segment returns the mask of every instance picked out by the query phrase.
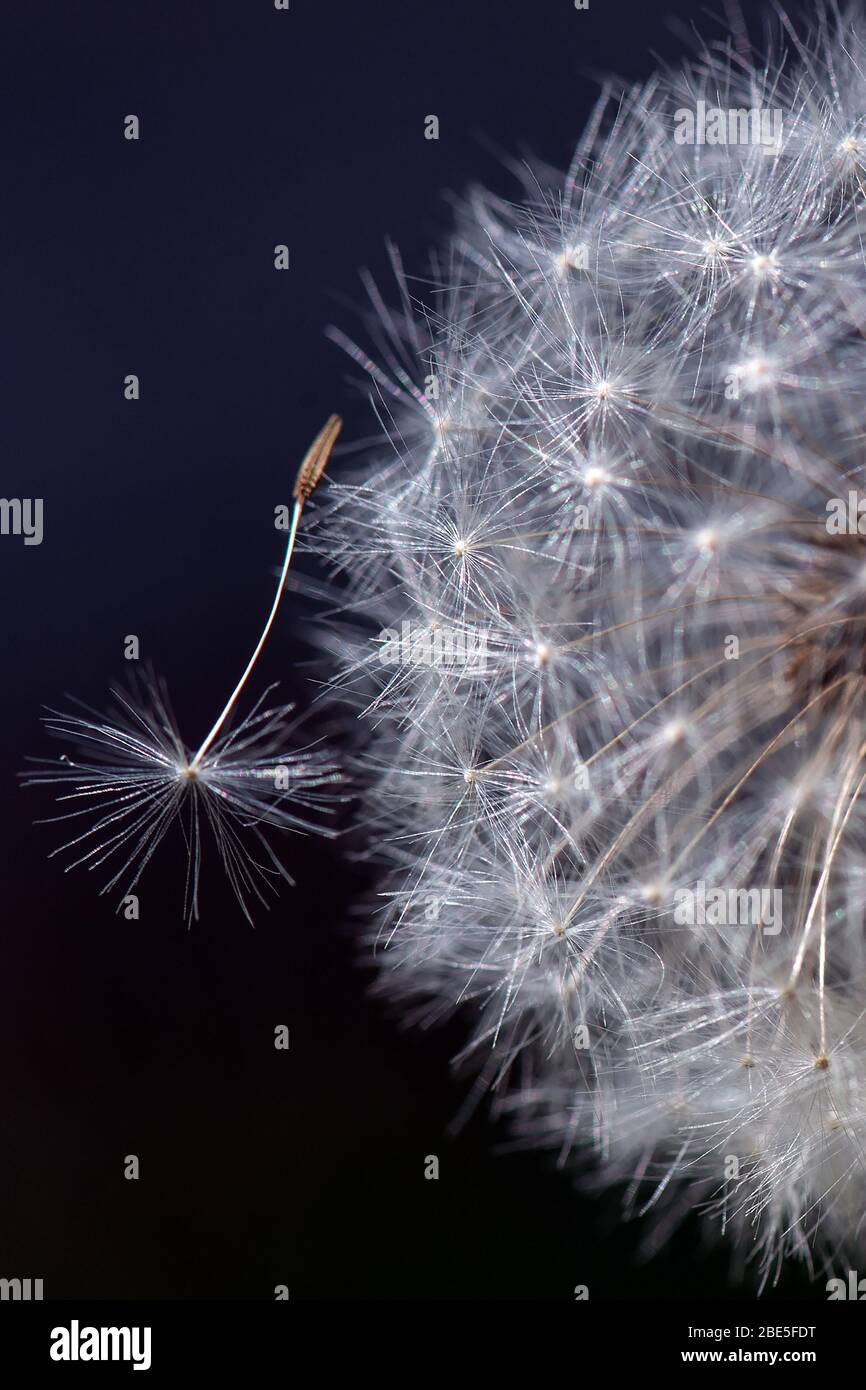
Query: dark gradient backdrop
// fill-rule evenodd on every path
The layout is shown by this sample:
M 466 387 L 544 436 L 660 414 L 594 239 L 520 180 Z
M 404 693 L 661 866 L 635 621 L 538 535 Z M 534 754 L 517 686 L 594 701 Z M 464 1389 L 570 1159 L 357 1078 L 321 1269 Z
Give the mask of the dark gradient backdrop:
M 202 922 L 188 933 L 181 919 L 183 861 L 176 845 L 160 856 L 141 886 L 141 921 L 125 922 L 89 874 L 47 860 L 57 829 L 30 822 L 51 812 L 50 794 L 15 785 L 25 754 L 51 751 L 38 723 L 40 708 L 70 692 L 98 705 L 124 670 L 122 637 L 133 632 L 169 685 L 187 740 L 199 740 L 245 660 L 269 601 L 280 543 L 270 524 L 302 451 L 332 409 L 346 415 L 346 441 L 369 431 L 367 407 L 348 387 L 349 364 L 322 333 L 329 320 L 355 331 L 361 265 L 387 279 L 386 234 L 399 243 L 408 269 L 423 272 L 426 250 L 449 225 L 447 194 L 478 177 L 507 194 L 515 188 L 500 156 L 527 150 L 564 165 L 604 72 L 640 77 L 684 47 L 664 15 L 702 21 L 694 0 L 595 0 L 580 14 L 569 0 L 294 0 L 283 14 L 268 0 L 116 0 L 76 4 L 17 0 L 2 18 L 2 495 L 45 498 L 44 544 L 0 537 L 2 612 L 0 1042 L 0 1277 L 43 1277 L 46 1297 L 272 1298 L 275 1283 L 289 1284 L 294 1299 L 569 1299 L 575 1283 L 589 1283 L 592 1298 L 725 1297 L 725 1260 L 703 1252 L 696 1228 L 648 1267 L 635 1263 L 636 1230 L 617 1228 L 615 1203 L 581 1199 L 543 1157 L 494 1154 L 505 1137 L 482 1111 L 457 1139 L 444 1134 L 465 1090 L 448 1069 L 462 1029 L 407 1035 L 367 993 L 371 976 L 357 964 L 358 922 L 349 915 L 365 884 L 336 846 L 297 840 L 287 852 L 300 884 L 251 930 L 240 916 L 211 857 L 205 867 Z M 260 674 L 307 699 L 302 601 L 286 602 Z M 441 1181 L 423 1181 L 423 1155 L 440 1155 Z M 123 376 L 141 376 L 141 401 L 123 401 Z M 273 245 L 289 244 L 292 270 L 273 270 Z M 291 1027 L 289 1054 L 273 1051 L 275 1024 Z M 123 1181 L 125 1154 L 140 1155 L 141 1181 Z M 423 140 L 425 114 L 439 114 L 441 139 Z M 140 141 L 122 138 L 127 113 L 141 117 Z M 787 1291 L 810 1296 L 799 1277 Z

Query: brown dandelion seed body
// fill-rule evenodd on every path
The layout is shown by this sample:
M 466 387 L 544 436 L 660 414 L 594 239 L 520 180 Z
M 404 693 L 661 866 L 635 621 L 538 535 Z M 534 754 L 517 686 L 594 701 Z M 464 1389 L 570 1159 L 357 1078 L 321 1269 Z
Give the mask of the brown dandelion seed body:
M 817 690 L 827 689 L 847 674 L 848 680 L 840 685 L 837 700 L 848 701 L 862 690 L 866 669 L 866 597 L 853 581 L 864 565 L 866 546 L 860 535 L 828 536 L 819 532 L 812 542 L 812 560 L 804 566 L 788 599 L 791 611 L 789 652 L 785 673 L 799 694 L 806 698 Z
M 331 452 L 342 427 L 342 418 L 333 413 L 311 445 L 304 458 L 298 472 L 293 493 L 294 500 L 302 505 L 308 500 L 318 485 L 325 471 Z

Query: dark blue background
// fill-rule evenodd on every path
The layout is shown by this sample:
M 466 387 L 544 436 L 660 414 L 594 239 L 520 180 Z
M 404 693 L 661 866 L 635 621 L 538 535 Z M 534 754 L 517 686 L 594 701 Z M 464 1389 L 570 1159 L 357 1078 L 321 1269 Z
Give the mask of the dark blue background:
M 459 1022 L 434 1036 L 401 1032 L 383 1004 L 369 1000 L 351 910 L 366 885 L 338 848 L 311 839 L 288 848 L 300 884 L 251 930 L 239 915 L 214 862 L 205 863 L 202 922 L 188 933 L 181 919 L 183 857 L 167 846 L 141 886 L 142 920 L 126 923 L 89 874 L 46 860 L 57 830 L 29 822 L 51 812 L 50 794 L 16 787 L 24 754 L 50 752 L 38 712 L 68 691 L 98 705 L 123 669 L 122 638 L 133 631 L 169 686 L 188 741 L 200 739 L 245 660 L 269 601 L 280 546 L 270 523 L 304 448 L 332 409 L 345 414 L 347 442 L 370 431 L 370 415 L 346 382 L 355 372 L 322 332 L 332 320 L 355 333 L 361 265 L 387 281 L 386 234 L 415 273 L 450 223 L 446 194 L 478 178 L 507 194 L 517 190 L 500 157 L 527 149 L 564 166 L 605 72 L 638 78 L 684 49 L 664 15 L 701 20 L 693 1 L 594 0 L 579 14 L 569 0 L 296 1 L 282 14 L 267 0 L 90 3 L 21 3 L 4 8 L 0 95 L 4 177 L 0 239 L 2 495 L 45 498 L 44 544 L 0 538 L 2 597 L 0 1059 L 0 1276 L 44 1277 L 46 1297 L 269 1298 L 279 1282 L 297 1299 L 570 1298 L 574 1284 L 589 1283 L 592 1298 L 726 1296 L 724 1258 L 703 1256 L 695 1227 L 649 1268 L 635 1264 L 636 1230 L 616 1226 L 617 1202 L 581 1199 L 542 1157 L 493 1155 L 503 1137 L 482 1111 L 456 1140 L 443 1135 L 465 1089 L 448 1071 L 463 1034 Z M 307 701 L 305 604 L 291 596 L 259 672 Z M 123 401 L 123 376 L 141 376 L 141 401 Z M 273 270 L 273 245 L 289 244 L 292 270 Z M 123 1156 L 140 1155 L 141 1181 L 123 1181 Z M 275 1024 L 291 1027 L 290 1053 L 273 1051 Z M 440 1182 L 423 1181 L 423 1156 L 438 1153 Z M 425 114 L 440 115 L 441 139 L 423 140 Z M 137 144 L 122 138 L 126 113 L 142 120 Z

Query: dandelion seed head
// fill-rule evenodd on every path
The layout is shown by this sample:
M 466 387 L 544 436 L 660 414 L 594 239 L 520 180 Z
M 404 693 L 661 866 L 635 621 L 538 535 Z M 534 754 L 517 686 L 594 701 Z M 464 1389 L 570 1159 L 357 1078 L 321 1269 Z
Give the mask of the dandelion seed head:
M 335 695 L 358 704 L 367 804 L 384 890 L 373 929 L 382 986 L 431 1019 L 463 1011 L 468 1053 L 495 1084 L 497 1110 L 521 1143 L 552 1147 L 586 1184 L 625 1183 L 630 1207 L 662 1241 L 683 1212 L 698 1207 L 772 1280 L 788 1256 L 816 1269 L 866 1237 L 866 879 L 866 568 L 857 501 L 866 500 L 863 175 L 866 33 L 859 10 L 826 6 L 796 42 L 789 24 L 749 63 L 740 41 L 705 47 L 682 69 L 601 99 L 566 175 L 534 168 L 515 199 L 472 191 L 434 274 L 436 293 L 425 308 L 401 281 L 400 306 L 390 318 L 375 295 L 384 366 L 370 366 L 382 435 L 350 479 L 331 489 L 311 541 L 348 576 Z M 373 659 L 367 632 L 435 619 L 446 630 L 483 635 L 484 669 L 473 675 L 457 661 L 390 671 Z M 781 113 L 774 140 L 675 141 L 676 114 L 701 104 L 721 111 Z M 436 358 L 439 394 L 432 411 L 419 366 Z M 445 419 L 460 422 L 430 446 Z

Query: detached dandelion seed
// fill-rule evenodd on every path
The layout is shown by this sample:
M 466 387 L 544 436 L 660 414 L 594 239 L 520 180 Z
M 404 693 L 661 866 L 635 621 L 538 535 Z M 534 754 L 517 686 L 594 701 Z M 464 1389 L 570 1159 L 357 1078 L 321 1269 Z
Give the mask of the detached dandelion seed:
M 185 904 L 187 922 L 197 919 L 204 826 L 209 829 L 228 879 L 246 918 L 252 922 L 251 902 L 267 905 L 265 890 L 274 888 L 277 880 L 294 882 L 267 840 L 266 830 L 328 832 L 316 819 L 333 802 L 337 770 L 317 747 L 293 749 L 290 739 L 297 724 L 291 704 L 265 706 L 272 685 L 232 729 L 227 726 L 271 630 L 293 554 L 302 510 L 320 481 L 342 424 L 333 414 L 311 446 L 298 472 L 286 551 L 272 606 L 248 663 L 216 720 L 195 752 L 191 754 L 178 732 L 163 683 L 151 675 L 128 691 L 112 691 L 116 709 L 106 716 L 81 705 L 82 713 L 50 711 L 44 722 L 52 734 L 77 746 L 75 754 L 40 760 L 49 766 L 25 776 L 25 785 L 47 784 L 65 788 L 57 800 L 72 807 L 51 820 L 82 827 L 53 854 L 72 853 L 71 868 L 81 864 L 94 871 L 109 863 L 116 866 L 102 893 L 119 887 L 131 893 L 167 831 L 179 822 L 189 854 Z

